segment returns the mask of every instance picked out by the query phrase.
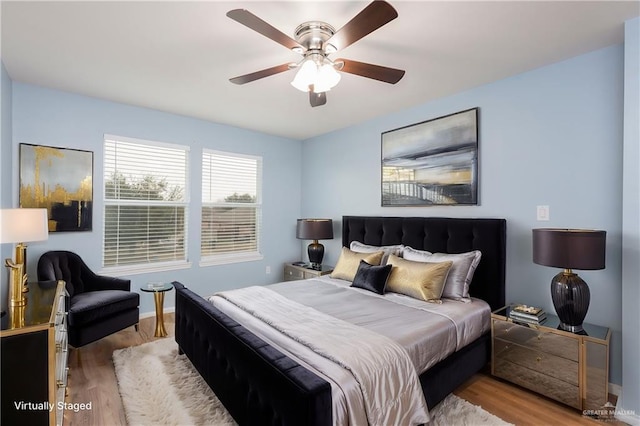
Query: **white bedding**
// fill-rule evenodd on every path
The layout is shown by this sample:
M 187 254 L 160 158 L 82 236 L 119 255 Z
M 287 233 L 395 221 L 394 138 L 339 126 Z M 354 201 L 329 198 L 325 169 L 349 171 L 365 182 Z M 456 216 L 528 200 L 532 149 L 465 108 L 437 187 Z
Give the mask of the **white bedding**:
M 311 307 L 320 312 L 372 331 L 392 339 L 405 349 L 417 372 L 422 372 L 489 330 L 490 324 L 490 307 L 483 301 L 474 298 L 471 304 L 445 300 L 442 304 L 433 304 L 416 300 L 399 294 L 389 293 L 382 296 L 367 291 L 349 287 L 350 282 L 324 277 L 314 279 L 279 283 L 267 287 L 297 303 Z M 368 423 L 360 391 L 350 372 L 331 361 L 321 360 L 312 365 L 307 361 L 314 356 L 311 349 L 274 329 L 221 297 L 212 297 L 210 302 L 258 336 L 328 381 L 332 388 L 333 412 L 334 425 L 358 425 Z

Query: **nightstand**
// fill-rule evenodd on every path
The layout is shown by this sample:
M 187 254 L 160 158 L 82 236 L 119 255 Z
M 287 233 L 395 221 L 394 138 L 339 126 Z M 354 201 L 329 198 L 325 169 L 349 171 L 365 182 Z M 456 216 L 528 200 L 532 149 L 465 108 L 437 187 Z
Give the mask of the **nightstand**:
M 309 268 L 311 267 L 301 266 L 295 265 L 291 263 L 286 263 L 284 266 L 284 281 L 302 280 L 305 279 L 313 278 L 329 274 L 333 271 L 333 267 L 325 265 L 322 265 L 320 270 Z
M 547 312 L 547 319 L 539 325 L 512 321 L 509 317 L 510 305 L 491 313 L 492 345 L 492 374 L 506 380 L 578 409 L 600 409 L 607 403 L 608 391 L 609 352 L 610 330 L 605 327 L 584 323 L 585 334 L 576 334 L 559 329 L 560 321 L 558 317 Z

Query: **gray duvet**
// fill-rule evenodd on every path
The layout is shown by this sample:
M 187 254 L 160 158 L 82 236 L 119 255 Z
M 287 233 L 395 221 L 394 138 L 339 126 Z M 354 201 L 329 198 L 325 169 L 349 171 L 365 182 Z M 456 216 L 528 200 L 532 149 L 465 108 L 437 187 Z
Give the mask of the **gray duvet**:
M 447 299 L 441 304 L 428 303 L 393 293 L 381 295 L 350 287 L 350 282 L 323 277 L 307 280 L 286 282 L 266 286 L 271 290 L 291 301 L 293 305 L 313 308 L 314 312 L 328 316 L 367 330 L 363 335 L 372 332 L 395 342 L 404 349 L 416 372 L 420 373 L 477 338 L 490 328 L 490 307 L 483 301 L 475 299 L 470 304 Z M 283 333 L 265 321 L 240 308 L 226 298 L 215 296 L 209 299 L 213 304 L 257 335 L 328 381 L 332 387 L 334 425 L 357 425 L 370 423 L 371 419 L 367 419 L 367 401 L 363 401 L 362 390 L 350 370 L 330 359 L 319 356 L 299 339 Z M 415 413 L 393 413 L 403 420 L 398 424 L 415 424 L 422 415 Z M 361 356 L 375 357 L 374 350 L 363 351 Z M 344 354 L 358 350 L 356 342 Z M 395 398 L 391 391 L 386 397 Z

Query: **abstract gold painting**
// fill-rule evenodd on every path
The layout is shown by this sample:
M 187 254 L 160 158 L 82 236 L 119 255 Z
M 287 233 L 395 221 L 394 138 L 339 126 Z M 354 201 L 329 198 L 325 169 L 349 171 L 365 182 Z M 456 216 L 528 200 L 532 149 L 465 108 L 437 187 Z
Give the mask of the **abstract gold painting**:
M 92 231 L 93 186 L 92 182 L 93 174 L 93 152 L 80 150 L 20 143 L 20 207 L 27 208 L 46 208 L 48 212 L 48 220 L 49 232 Z

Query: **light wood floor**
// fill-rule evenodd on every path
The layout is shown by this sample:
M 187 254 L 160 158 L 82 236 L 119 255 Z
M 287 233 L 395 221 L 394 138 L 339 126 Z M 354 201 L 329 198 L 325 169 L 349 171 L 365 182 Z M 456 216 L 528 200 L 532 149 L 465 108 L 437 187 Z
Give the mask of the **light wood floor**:
M 126 421 L 119 393 L 111 356 L 114 350 L 157 340 L 153 335 L 155 318 L 145 318 L 140 321 L 139 333 L 131 327 L 80 349 L 71 349 L 69 356 L 69 389 L 67 403 L 91 403 L 92 409 L 75 412 L 66 410 L 64 418 L 65 425 L 103 425 L 108 426 L 125 425 Z M 580 412 L 528 391 L 493 378 L 486 373 L 478 373 L 454 392 L 459 396 L 509 422 L 519 425 L 560 425 L 564 426 L 579 425 L 625 425 L 619 422 L 599 422 L 582 416 Z M 165 326 L 171 339 L 174 333 L 174 314 L 165 314 Z

